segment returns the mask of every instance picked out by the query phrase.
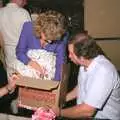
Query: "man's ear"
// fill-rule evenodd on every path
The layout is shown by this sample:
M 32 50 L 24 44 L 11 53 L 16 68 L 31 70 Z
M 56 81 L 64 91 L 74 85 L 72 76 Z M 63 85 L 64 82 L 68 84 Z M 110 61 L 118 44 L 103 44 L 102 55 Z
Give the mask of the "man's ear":
M 78 57 L 78 62 L 79 64 L 84 63 L 85 59 L 83 56 L 79 56 L 81 57 Z

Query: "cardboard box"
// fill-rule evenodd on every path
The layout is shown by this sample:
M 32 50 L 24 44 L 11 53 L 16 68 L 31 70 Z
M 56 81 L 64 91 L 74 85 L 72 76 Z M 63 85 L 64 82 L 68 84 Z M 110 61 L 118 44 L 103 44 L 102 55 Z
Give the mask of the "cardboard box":
M 30 109 L 35 109 L 39 107 L 49 106 L 51 107 L 55 105 L 56 106 L 62 107 L 63 103 L 64 105 L 67 90 L 67 86 L 69 73 L 69 64 L 64 64 L 62 68 L 61 79 L 61 81 L 47 80 L 43 80 L 35 79 L 27 77 L 21 77 L 20 80 L 17 80 L 17 84 L 19 87 L 19 95 L 18 100 L 19 106 L 24 107 Z

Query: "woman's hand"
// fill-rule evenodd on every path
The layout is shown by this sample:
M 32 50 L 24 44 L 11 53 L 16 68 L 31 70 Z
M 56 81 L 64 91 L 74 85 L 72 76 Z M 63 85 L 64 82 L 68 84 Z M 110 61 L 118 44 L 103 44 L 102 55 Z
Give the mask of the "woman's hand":
M 30 66 L 36 70 L 40 72 L 40 74 L 45 75 L 46 71 L 46 69 L 42 66 L 41 66 L 36 62 L 31 60 L 28 64 Z

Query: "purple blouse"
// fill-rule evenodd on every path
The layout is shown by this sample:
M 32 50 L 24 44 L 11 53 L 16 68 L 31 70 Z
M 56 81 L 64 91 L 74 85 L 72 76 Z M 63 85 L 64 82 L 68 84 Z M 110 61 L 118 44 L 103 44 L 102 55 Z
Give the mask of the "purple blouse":
M 23 28 L 20 36 L 19 41 L 16 48 L 16 53 L 17 59 L 21 61 L 22 62 L 27 65 L 30 60 L 30 58 L 26 55 L 28 54 L 26 54 L 29 49 L 40 49 L 44 49 L 50 52 L 54 52 L 56 55 L 56 69 L 55 76 L 54 80 L 58 80 L 57 81 L 61 80 L 61 69 L 62 65 L 65 61 L 65 50 L 66 46 L 64 42 L 65 41 L 61 41 L 59 40 L 51 44 L 48 44 L 43 48 L 41 46 L 40 40 L 36 38 L 34 34 L 33 35 L 33 30 L 32 23 L 30 22 L 25 22 L 23 26 Z

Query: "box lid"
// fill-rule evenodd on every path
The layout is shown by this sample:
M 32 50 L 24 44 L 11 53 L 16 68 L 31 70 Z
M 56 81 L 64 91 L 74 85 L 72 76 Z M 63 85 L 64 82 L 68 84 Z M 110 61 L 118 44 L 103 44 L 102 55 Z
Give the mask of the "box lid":
M 57 88 L 60 82 L 59 81 L 49 80 L 44 80 L 36 79 L 28 77 L 25 77 L 21 76 L 19 80 L 16 80 L 16 84 L 19 86 L 23 86 L 28 87 L 39 89 L 50 90 Z

